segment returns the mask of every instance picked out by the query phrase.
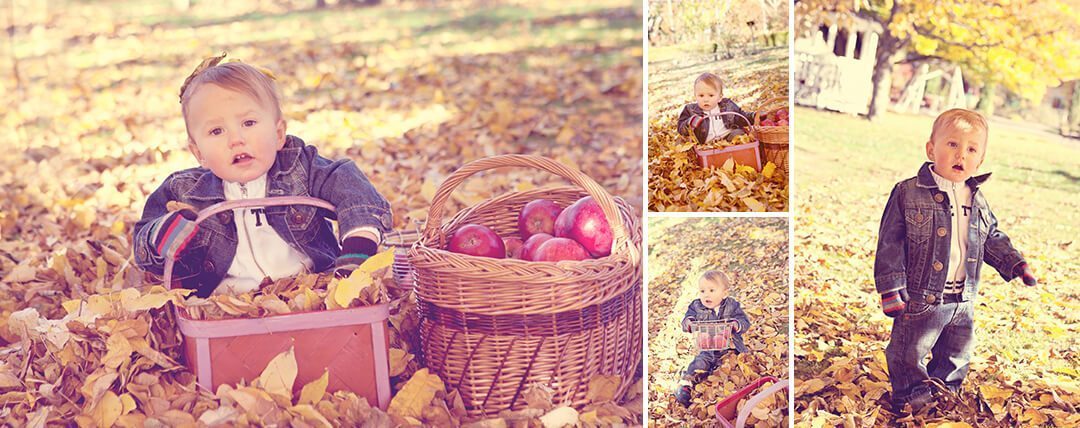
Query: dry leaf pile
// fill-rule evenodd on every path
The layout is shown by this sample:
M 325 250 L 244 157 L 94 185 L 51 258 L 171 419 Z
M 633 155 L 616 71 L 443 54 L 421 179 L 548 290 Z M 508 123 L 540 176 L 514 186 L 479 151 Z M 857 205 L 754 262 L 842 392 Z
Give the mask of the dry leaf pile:
M 788 175 L 780 171 L 768 174 L 733 174 L 724 169 L 702 169 L 693 148 L 725 148 L 735 143 L 714 142 L 698 146 L 694 139 L 678 135 L 676 120 L 681 108 L 685 103 L 683 98 L 676 98 L 660 111 L 650 111 L 648 148 L 649 158 L 649 210 L 657 211 L 788 211 Z M 773 68 L 736 79 L 736 85 L 742 84 L 747 97 L 738 99 L 744 110 L 753 111 L 755 104 L 771 98 L 787 96 L 787 76 L 785 68 Z M 746 141 L 750 137 L 736 137 Z M 650 94 L 654 91 L 650 82 Z
M 650 426 L 695 426 L 716 423 L 715 403 L 763 376 L 787 377 L 789 316 L 787 292 L 788 230 L 786 220 L 769 218 L 747 219 L 693 219 L 653 218 L 649 224 L 649 246 L 649 338 Z M 687 307 L 698 295 L 698 276 L 707 269 L 720 269 L 728 273 L 734 282 L 733 295 L 742 305 L 751 322 L 751 328 L 743 337 L 749 353 L 726 355 L 717 369 L 695 387 L 692 405 L 688 409 L 675 402 L 672 391 L 695 354 L 692 335 L 681 330 L 680 324 Z M 750 426 L 769 427 L 787 425 L 789 417 L 787 393 L 778 393 L 769 397 L 751 412 Z M 740 410 L 746 400 L 740 400 Z
M 216 294 L 206 298 L 191 297 L 179 303 L 193 320 L 213 320 L 233 318 L 255 318 L 299 312 L 317 311 L 369 306 L 389 302 L 388 290 L 394 286 L 395 279 L 389 266 L 393 259 L 393 251 L 385 251 L 367 260 L 347 278 L 335 278 L 333 273 L 309 273 L 272 281 L 267 278 L 266 283 L 256 291 L 238 294 Z
M 18 56 L 17 74 L 0 74 L 0 126 L 9 131 L 0 136 L 0 218 L 0 396 L 0 419 L 15 425 L 58 424 L 73 420 L 84 425 L 182 425 L 195 422 L 352 426 L 366 421 L 375 427 L 419 421 L 441 426 L 457 417 L 454 397 L 433 389 L 417 396 L 397 392 L 395 410 L 382 413 L 351 393 L 317 394 L 318 383 L 296 398 L 281 393 L 283 383 L 256 382 L 208 393 L 197 391 L 192 374 L 177 364 L 178 334 L 162 304 L 180 298 L 150 282 L 132 265 L 130 235 L 147 196 L 172 172 L 197 165 L 186 147 L 186 132 L 175 96 L 183 80 L 201 57 L 222 52 L 272 70 L 277 77 L 289 130 L 332 158 L 351 156 L 394 207 L 394 229 L 404 229 L 425 218 L 436 189 L 447 174 L 469 161 L 498 154 L 525 153 L 547 156 L 576 167 L 633 204 L 641 200 L 641 11 L 618 1 L 597 1 L 569 11 L 557 1 L 511 7 L 461 0 L 452 9 L 419 1 L 359 8 L 338 5 L 324 11 L 294 8 L 285 2 L 231 2 L 224 6 L 195 1 L 189 17 L 178 17 L 169 2 L 119 10 L 111 3 L 83 3 L 37 10 L 19 2 L 12 28 Z M 306 275 L 273 284 L 257 295 L 187 302 L 201 319 L 260 316 L 307 309 L 359 306 L 391 297 L 391 368 L 393 391 L 400 391 L 418 374 L 416 313 L 408 296 L 384 296 L 389 273 L 383 272 L 368 286 Z M 504 192 L 568 182 L 536 171 L 508 169 L 464 182 L 447 205 L 448 214 Z M 590 408 L 576 410 L 578 421 L 640 423 L 641 382 L 626 397 L 598 397 Z M 521 425 L 566 414 L 553 408 L 505 415 L 500 423 Z M 289 356 L 282 356 L 267 370 L 279 379 L 288 379 Z M 417 384 L 436 383 L 421 375 Z

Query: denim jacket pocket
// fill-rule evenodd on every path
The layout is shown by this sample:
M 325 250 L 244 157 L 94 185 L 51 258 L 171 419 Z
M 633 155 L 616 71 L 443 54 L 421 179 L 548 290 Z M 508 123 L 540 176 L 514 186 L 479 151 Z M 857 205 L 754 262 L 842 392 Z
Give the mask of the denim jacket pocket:
M 285 219 L 290 230 L 299 243 L 306 243 L 315 237 L 316 232 L 316 228 L 314 223 L 317 218 L 322 221 L 322 217 L 317 215 L 317 208 L 309 206 L 298 206 L 290 206 L 285 212 Z
M 918 246 L 924 246 L 931 236 L 931 230 L 933 215 L 933 210 L 926 208 L 905 208 L 905 220 L 908 239 L 914 244 Z

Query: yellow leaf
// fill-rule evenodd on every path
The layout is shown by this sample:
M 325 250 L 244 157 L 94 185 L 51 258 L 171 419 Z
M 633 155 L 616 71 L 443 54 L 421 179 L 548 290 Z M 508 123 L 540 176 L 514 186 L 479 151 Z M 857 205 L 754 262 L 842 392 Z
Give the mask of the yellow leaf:
M 389 351 L 389 374 L 391 377 L 399 375 L 406 369 L 408 362 L 412 360 L 413 356 L 402 349 L 396 348 L 391 348 Z
M 370 274 L 365 272 L 361 272 L 358 268 L 347 278 L 337 281 L 337 286 L 334 291 L 333 298 L 334 302 L 342 308 L 346 308 L 353 299 L 359 297 L 361 290 L 370 285 L 372 281 Z
M 391 249 L 377 254 L 369 258 L 350 274 L 350 277 L 356 275 L 357 271 L 364 272 L 369 274 L 384 268 L 391 266 L 394 260 L 394 253 Z
M 329 428 L 333 426 L 321 413 L 309 404 L 301 404 L 289 408 L 290 412 L 294 413 L 303 418 L 307 422 L 315 422 L 316 426 Z
M 134 350 L 127 338 L 122 334 L 118 333 L 114 333 L 107 339 L 106 343 L 107 353 L 101 359 L 102 364 L 106 367 L 115 369 L 129 359 L 131 354 Z
M 389 414 L 406 417 L 420 418 L 424 409 L 431 401 L 437 392 L 444 389 L 444 385 L 441 379 L 436 375 L 429 373 L 428 369 L 424 368 L 415 373 L 392 399 L 387 411 Z
M 123 408 L 123 404 L 121 400 L 116 394 L 111 391 L 107 391 L 91 413 L 94 423 L 100 427 L 111 427 L 121 415 Z
M 133 397 L 129 394 L 124 394 L 119 397 L 122 404 L 122 414 L 127 414 L 138 407 Z
M 776 168 L 776 165 L 770 161 L 763 167 L 762 172 L 761 172 L 764 177 L 768 178 L 772 178 Z
M 933 424 L 926 426 L 929 428 L 973 428 L 970 424 L 963 422 L 946 422 L 939 424 Z
M 751 211 L 757 212 L 761 212 L 765 211 L 765 206 L 758 201 L 752 197 L 745 197 L 741 199 L 747 206 Z
M 297 364 L 293 346 L 290 349 L 274 357 L 270 362 L 256 381 L 255 385 L 269 393 L 291 398 L 292 396 L 292 387 L 295 381 L 297 374 Z
M 561 428 L 567 426 L 575 426 L 579 421 L 579 415 L 575 408 L 564 406 L 552 410 L 540 418 L 541 422 L 545 428 Z
M 1011 397 L 1013 393 L 1012 389 L 1003 388 L 999 388 L 986 384 L 984 384 L 979 387 L 984 397 L 988 400 L 992 400 Z
M 621 378 L 616 375 L 595 375 L 590 381 L 587 394 L 586 399 L 593 403 L 612 401 L 616 398 L 615 395 L 621 383 Z
M 298 404 L 315 404 L 322 400 L 326 390 L 328 382 L 328 368 L 319 378 L 310 382 L 302 388 L 299 399 Z
M 734 174 L 734 159 L 732 158 L 728 158 L 724 163 L 721 168 L 724 171 L 729 175 Z

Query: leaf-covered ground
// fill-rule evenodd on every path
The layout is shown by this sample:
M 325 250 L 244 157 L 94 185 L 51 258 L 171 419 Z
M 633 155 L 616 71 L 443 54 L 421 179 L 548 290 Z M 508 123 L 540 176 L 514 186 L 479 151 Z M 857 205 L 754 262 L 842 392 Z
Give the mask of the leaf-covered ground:
M 178 14 L 170 1 L 144 2 L 49 3 L 49 9 L 34 9 L 35 2 L 17 2 L 14 45 L 17 67 L 6 50 L 0 62 L 0 123 L 5 132 L 0 135 L 0 234 L 0 338 L 4 360 L 18 363 L 0 369 L 1 418 L 17 421 L 34 414 L 35 422 L 70 421 L 74 416 L 103 417 L 118 412 L 176 423 L 197 420 L 208 409 L 237 403 L 195 392 L 190 374 L 150 351 L 151 316 L 120 305 L 136 297 L 115 292 L 134 287 L 160 301 L 130 261 L 130 233 L 146 198 L 170 172 L 197 165 L 188 150 L 177 96 L 181 82 L 202 58 L 228 50 L 229 56 L 269 68 L 278 77 L 289 132 L 318 147 L 326 157 L 352 157 L 393 205 L 395 230 L 414 227 L 414 221 L 424 219 L 436 189 L 446 175 L 468 161 L 497 154 L 526 153 L 551 157 L 581 169 L 613 193 L 641 209 L 641 9 L 615 0 L 568 6 L 559 2 L 495 5 L 467 0 L 434 7 L 427 2 L 404 2 L 374 7 L 311 9 L 315 2 L 196 2 L 188 14 Z M 11 313 L 32 307 L 42 318 L 18 321 L 53 330 L 67 314 L 61 303 L 74 299 L 111 307 L 111 321 L 68 326 L 82 348 L 99 352 L 77 362 L 10 326 Z M 466 181 L 450 203 L 450 212 L 504 192 L 568 182 L 552 175 L 511 168 Z M 114 356 L 119 365 L 105 368 L 98 357 L 111 351 L 118 320 L 133 321 L 122 337 L 141 345 L 127 360 Z M 314 405 L 329 420 L 347 424 L 376 414 L 353 397 L 334 398 L 339 418 Z M 640 421 L 640 414 L 608 407 L 581 419 Z M 87 375 L 102 369 L 122 374 L 79 393 Z M 306 409 L 278 408 L 279 414 L 316 423 Z M 148 390 L 155 400 L 126 397 L 132 384 Z M 436 411 L 411 416 L 428 424 L 446 423 Z M 438 394 L 431 402 L 453 411 L 453 398 Z M 393 379 L 395 391 L 403 387 L 416 367 Z M 243 403 L 261 406 L 272 401 L 253 401 L 245 395 Z M 134 365 L 149 376 L 133 379 Z
M 716 61 L 712 53 L 704 53 L 700 47 L 675 46 L 649 49 L 649 129 L 648 133 L 649 211 L 788 211 L 788 176 L 781 171 L 768 177 L 758 174 L 728 174 L 718 169 L 705 170 L 699 166 L 692 142 L 677 133 L 675 122 L 683 106 L 692 101 L 694 80 L 703 72 L 715 72 L 725 81 L 724 96 L 730 98 L 746 111 L 756 111 L 767 107 L 772 110 L 784 104 L 766 106 L 761 104 L 773 98 L 788 98 L 788 52 L 786 47 L 763 50 L 744 57 Z M 726 176 L 732 183 L 728 186 L 720 176 Z
M 982 188 L 1001 226 L 1025 256 L 1042 283 L 1031 289 L 1016 280 L 1005 284 L 992 268 L 984 264 L 975 314 L 976 336 L 971 369 L 960 396 L 932 414 L 895 421 L 887 401 L 890 394 L 884 355 L 892 322 L 882 314 L 873 282 L 873 260 L 880 217 L 893 184 L 914 175 L 925 159 L 925 147 L 933 117 L 889 115 L 874 123 L 844 115 L 798 109 L 795 154 L 799 195 L 796 205 L 795 314 L 796 425 L 861 427 L 898 425 L 919 426 L 951 421 L 978 426 L 1078 426 L 1076 407 L 1080 405 L 1078 339 L 1080 263 L 1076 262 L 1076 236 L 1080 235 L 1080 205 L 1075 196 L 1080 189 L 1076 166 L 1080 163 L 1079 147 L 1050 140 L 992 120 L 987 157 L 979 172 L 993 172 L 992 177 Z
M 684 426 L 717 425 L 714 404 L 764 375 L 783 379 L 788 377 L 788 222 L 781 218 L 651 218 L 649 225 L 649 373 L 649 420 L 651 426 Z M 695 354 L 691 335 L 682 332 L 680 324 L 688 306 L 697 296 L 699 275 L 708 269 L 719 269 L 728 273 L 734 283 L 732 294 L 742 305 L 751 322 L 751 329 L 743 336 L 750 353 L 736 355 L 728 354 L 717 369 L 696 387 L 692 404 L 688 409 L 675 402 L 671 392 Z M 786 393 L 777 393 L 758 406 L 750 421 L 757 426 L 788 426 L 788 401 Z

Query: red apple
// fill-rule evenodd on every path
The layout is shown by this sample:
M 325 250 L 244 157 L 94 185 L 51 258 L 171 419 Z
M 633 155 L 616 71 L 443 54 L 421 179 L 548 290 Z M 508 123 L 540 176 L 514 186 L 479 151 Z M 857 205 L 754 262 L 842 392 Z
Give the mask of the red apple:
M 564 260 L 583 260 L 592 258 L 583 246 L 572 239 L 556 237 L 547 240 L 538 248 L 533 256 L 533 261 L 542 262 L 552 262 Z
M 520 238 L 514 237 L 504 239 L 504 245 L 506 249 L 507 257 L 514 258 L 519 258 L 523 242 Z
M 563 209 L 550 200 L 542 199 L 537 199 L 526 204 L 520 212 L 518 220 L 518 229 L 522 239 L 526 240 L 534 234 L 541 233 L 552 234 L 555 220 Z
M 604 257 L 610 254 L 613 240 L 613 232 L 599 204 L 590 196 L 586 196 L 563 210 L 556 220 L 555 225 L 555 236 L 569 238 L 581 244 L 590 255 L 595 258 Z
M 789 122 L 785 119 L 782 119 L 777 122 L 777 126 L 788 126 Z
M 555 237 L 546 233 L 537 233 L 525 241 L 519 252 L 520 259 L 528 261 L 532 261 L 537 250 L 544 242 Z
M 776 126 L 776 123 L 771 120 L 767 119 L 761 122 L 762 127 L 763 126 Z
M 483 257 L 498 258 L 505 258 L 506 254 L 505 246 L 503 240 L 492 230 L 486 226 L 475 224 L 468 224 L 461 227 L 454 232 L 449 241 L 447 249 L 452 252 Z
M 777 110 L 776 114 L 778 118 L 783 119 L 785 120 L 789 118 L 789 114 L 787 109 L 786 108 L 782 108 L 778 110 Z

